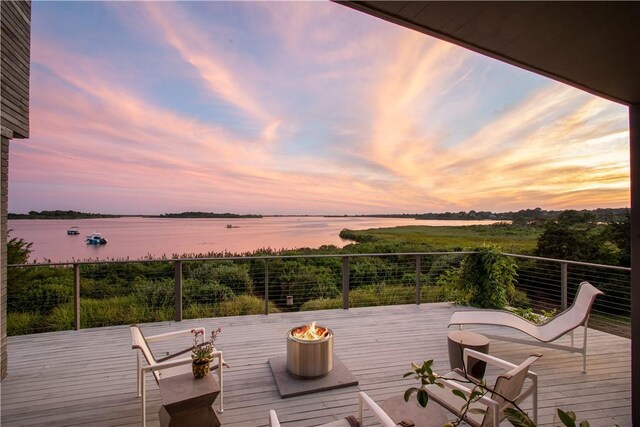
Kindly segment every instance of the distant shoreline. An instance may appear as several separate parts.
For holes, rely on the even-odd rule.
[[[270,217],[297,217],[306,218],[310,217],[333,218],[390,218],[424,220],[477,220],[538,222],[553,219],[567,210],[544,210],[536,207],[535,209],[525,209],[515,212],[506,212],[496,213],[489,211],[479,211],[471,210],[467,212],[421,213],[383,214],[325,215],[297,214],[275,214],[271,215],[222,213],[191,211],[176,213],[167,213],[156,215],[142,215],[138,214],[132,215],[89,213],[70,210],[63,211],[59,210],[49,211],[31,211],[27,214],[9,213],[7,219],[39,219],[58,220],[112,218],[129,218],[133,217],[152,218],[174,218],[197,219],[205,218],[238,219],[256,219]],[[603,221],[616,219],[624,216],[629,208],[599,208],[590,210],[584,209],[578,212],[588,212],[594,214],[598,220]]]

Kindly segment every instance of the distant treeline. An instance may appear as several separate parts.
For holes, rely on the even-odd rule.
[[[35,211],[31,211],[27,214],[8,213],[8,219],[78,219],[101,218],[116,218],[122,215],[99,214],[80,212],[72,210],[54,210],[52,211],[43,211],[39,212]]]
[[[496,213],[489,211],[479,211],[471,210],[468,212],[463,211],[457,212],[432,213],[412,214],[391,214],[361,215],[368,217],[395,218],[414,218],[420,220],[503,220],[512,221],[516,223],[541,223],[547,220],[556,220],[566,210],[546,210],[539,208]],[[600,222],[618,221],[623,220],[629,208],[598,208],[591,210],[571,211],[580,213],[593,215],[594,220]]]
[[[180,213],[169,213],[161,214],[160,217],[167,218],[262,218],[262,215],[258,215],[246,214],[245,215],[228,213],[197,212],[196,212],[184,212]]]

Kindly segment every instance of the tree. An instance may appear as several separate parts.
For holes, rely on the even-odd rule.
[[[7,243],[7,262],[9,265],[16,264],[24,264],[28,262],[29,255],[31,254],[32,250],[31,251],[32,242],[26,242],[21,238],[11,238]],[[13,230],[9,230],[9,234],[10,232]]]

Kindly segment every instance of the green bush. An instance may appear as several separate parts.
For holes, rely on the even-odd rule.
[[[310,300],[306,302],[301,306],[300,311],[310,311],[332,309],[338,309],[342,308],[342,298],[321,298],[317,299]]]
[[[209,318],[216,317],[216,306],[212,304],[191,304],[183,308],[183,319],[192,319]]]
[[[173,279],[152,280],[138,276],[133,281],[133,294],[137,302],[140,306],[152,308],[172,308],[175,304],[175,283]]]
[[[232,262],[199,262],[189,267],[186,276],[204,285],[215,282],[230,288],[234,294],[249,294],[253,293],[253,282],[249,274],[249,269],[248,265],[236,264]]]
[[[293,296],[294,306],[298,308],[308,300],[316,298],[332,298],[341,294],[337,286],[337,280],[330,269],[326,267],[318,267],[313,265],[295,264],[291,264],[292,268],[280,277],[280,289],[283,296],[289,295]]]
[[[427,285],[433,285],[437,284],[440,277],[443,274],[447,271],[458,266],[463,256],[458,254],[454,254],[452,255],[444,255],[440,256],[434,260],[430,267],[429,271],[427,275]]]
[[[246,295],[242,295],[232,299],[221,303],[216,306],[215,311],[216,317],[218,317],[263,314],[265,310],[265,304],[263,299],[254,296]],[[269,313],[278,313],[280,311],[273,303],[269,302]]]
[[[216,281],[210,281],[206,283],[201,283],[193,279],[186,279],[183,284],[183,306],[196,305],[211,305],[234,298],[235,295],[232,289],[219,283]]]
[[[349,296],[349,303],[350,307],[361,307],[391,305],[406,304],[411,304],[415,303],[415,287],[411,286],[393,285],[374,285],[351,290]],[[342,298],[321,298],[308,301],[301,306],[301,311],[307,311],[342,308]],[[436,302],[444,301],[442,287],[421,287],[421,302]]]
[[[351,285],[354,288],[362,286],[366,286],[379,283],[393,277],[394,267],[385,260],[377,257],[355,257],[350,262],[350,268],[349,277]]]
[[[462,260],[459,268],[449,270],[439,278],[439,282],[447,287],[448,293],[456,302],[481,308],[504,309],[511,299],[515,298],[516,265],[513,259],[505,256],[494,246],[484,246],[474,250],[475,253],[466,255]]]
[[[7,315],[7,333],[9,336],[29,334],[41,332],[43,328],[43,314],[36,312],[9,312]]]
[[[167,321],[173,318],[173,309],[165,308],[151,309],[140,304],[134,295],[126,297],[114,297],[100,300],[82,299],[80,307],[80,319],[82,328],[98,327],[147,322]],[[64,304],[55,308],[50,315],[45,318],[46,329],[55,331],[72,329],[74,320],[73,304]]]

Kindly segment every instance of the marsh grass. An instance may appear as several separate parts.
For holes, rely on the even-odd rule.
[[[518,227],[507,224],[496,224],[492,225],[450,226],[403,226],[362,230],[344,230],[340,233],[341,237],[350,239],[360,243],[373,242],[400,243],[432,246],[436,250],[457,250],[475,247],[487,244],[500,245],[505,252],[526,253],[531,253],[535,250],[538,238],[543,230],[538,227]]]
[[[415,287],[402,285],[373,285],[352,290],[349,292],[349,306],[354,308],[357,307],[363,307],[406,304],[415,304]],[[342,298],[321,298],[308,301],[301,307],[301,311],[306,311],[342,308]],[[421,287],[421,303],[444,301],[444,295],[442,287],[438,286]]]

